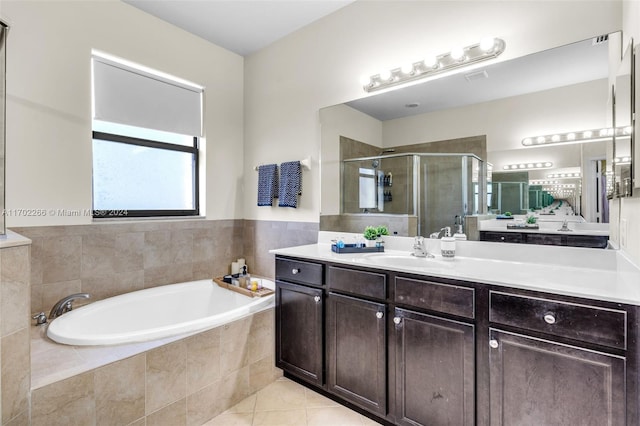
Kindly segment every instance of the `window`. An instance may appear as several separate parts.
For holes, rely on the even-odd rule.
[[[93,218],[116,217],[193,216],[199,214],[198,156],[202,125],[202,88],[143,68],[94,54],[93,59]]]

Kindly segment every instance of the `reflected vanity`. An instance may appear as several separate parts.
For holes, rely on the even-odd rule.
[[[608,195],[622,196],[630,194],[632,170],[631,152],[624,156],[630,165],[619,164],[613,174],[615,158],[633,149],[632,134],[616,135],[601,131],[592,138],[578,138],[560,143],[557,134],[568,134],[587,129],[607,129],[631,126],[631,71],[626,53],[616,83],[618,87],[615,105],[609,82],[611,52],[622,52],[621,32],[615,32],[503,62],[474,67],[448,76],[320,110],[321,129],[322,189],[320,230],[354,232],[353,223],[360,221],[388,223],[391,231],[401,235],[427,235],[443,226],[452,226],[456,215],[472,216],[479,219],[491,219],[507,211],[525,216],[534,210],[542,222],[557,221],[552,226],[557,230],[567,218],[576,235],[584,232],[570,223],[585,222],[584,228],[608,235]],[[400,213],[391,209],[379,210],[377,199],[389,200],[387,189],[371,185],[368,195],[372,209],[359,202],[367,194],[360,192],[359,183],[368,182],[363,176],[349,177],[345,172],[354,158],[376,157],[382,151],[408,152],[408,147],[421,147],[414,152],[429,152],[428,145],[477,138],[477,150],[450,150],[457,153],[472,153],[484,167],[471,168],[469,174],[480,172],[480,178],[471,179],[468,205],[442,197],[413,200],[419,206],[414,211],[416,228],[396,226],[399,215],[411,213],[410,208]],[[558,200],[571,207],[571,217],[540,215],[558,205]],[[349,152],[343,147],[346,138],[378,150]],[[430,223],[420,214],[445,211],[443,223]],[[461,176],[447,184],[437,183],[444,194],[465,183]],[[394,203],[398,196],[404,206],[412,191],[395,188],[391,192]],[[427,187],[431,184],[427,175],[419,174],[417,180]],[[388,164],[390,154],[379,155],[379,160]],[[375,172],[370,182],[377,181],[377,168],[367,167]],[[393,184],[402,182],[393,173]],[[621,93],[629,94],[629,99],[621,100]]]

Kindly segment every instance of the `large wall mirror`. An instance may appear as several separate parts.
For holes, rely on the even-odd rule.
[[[6,92],[5,77],[6,50],[5,48],[7,31],[8,27],[0,21],[0,210],[4,212],[5,206],[5,124],[6,120],[5,107],[5,96]],[[0,235],[4,235],[6,226],[4,214],[0,215]]]
[[[495,202],[498,186],[517,188],[523,195],[515,204],[523,213],[540,202],[531,190],[535,189],[570,204],[577,215],[587,222],[604,223],[609,222],[607,196],[614,192],[613,168],[612,97],[610,76],[616,74],[622,51],[620,31],[510,60],[486,65],[479,64],[451,75],[329,107],[320,110],[322,167],[321,172],[322,192],[320,226],[321,230],[349,231],[340,227],[342,212],[341,170],[342,164],[340,140],[346,138],[377,147],[382,156],[397,147],[407,153],[407,147],[427,145],[434,142],[467,140],[476,138],[486,144],[486,156],[482,159],[488,169],[488,187],[482,197],[486,197],[486,203],[476,203],[480,211],[465,210],[464,214],[503,213],[506,207]],[[419,202],[443,209],[448,209],[437,197]],[[452,225],[457,211],[450,213]],[[433,230],[421,230],[426,236]],[[610,70],[615,61],[616,70]]]

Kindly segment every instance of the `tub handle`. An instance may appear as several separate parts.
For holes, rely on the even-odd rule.
[[[44,312],[40,312],[38,313],[33,315],[32,318],[32,319],[36,320],[36,326],[43,325],[47,324],[47,317],[45,313]]]
[[[320,296],[315,296],[314,299],[315,302],[318,303],[320,302],[321,298]]]

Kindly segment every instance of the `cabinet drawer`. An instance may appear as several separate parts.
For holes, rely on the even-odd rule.
[[[523,239],[522,234],[517,232],[508,232],[500,233],[502,232],[480,231],[481,241],[499,242],[514,243],[522,243]]]
[[[621,349],[626,349],[626,312],[592,306],[557,301],[546,299],[512,295],[491,291],[489,317],[490,322],[502,324],[529,330],[547,333],[558,336],[611,347]]]
[[[526,234],[527,244],[550,245],[563,245],[562,237],[561,235],[541,234],[531,233]]]
[[[445,313],[473,319],[475,317],[474,312],[474,289],[470,288],[421,280],[410,279],[408,278],[396,277],[395,282],[395,291],[394,302],[399,303],[433,311]]]
[[[330,290],[346,292],[351,294],[380,299],[386,299],[386,275],[384,274],[362,271],[330,266],[327,273],[327,282]]]
[[[323,282],[323,265],[319,264],[295,260],[276,258],[276,279],[286,281],[316,286],[322,286]]]

